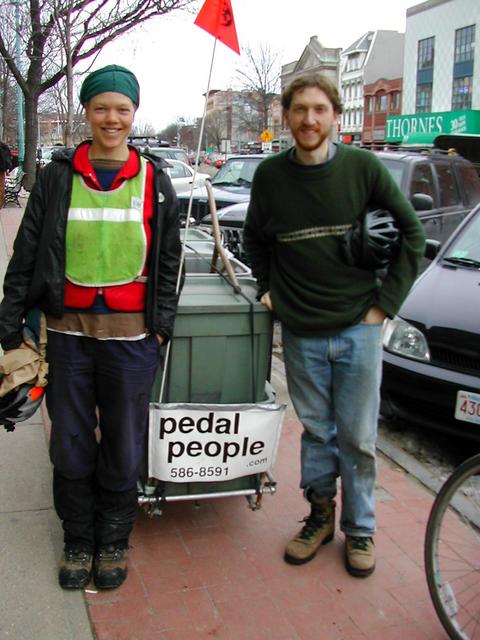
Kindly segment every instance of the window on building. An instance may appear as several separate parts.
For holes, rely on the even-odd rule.
[[[429,69],[433,68],[434,62],[434,37],[431,37],[418,41],[418,47],[417,70]]]
[[[388,102],[386,94],[381,94],[376,96],[376,111],[379,112],[386,112],[387,110],[387,102]]]
[[[472,101],[473,78],[470,76],[460,78],[454,78],[452,90],[452,110],[460,110],[471,109]]]
[[[455,43],[452,92],[452,110],[471,109],[472,101],[473,78],[475,35],[475,25],[472,25],[456,30],[455,35]]]
[[[372,96],[368,96],[366,99],[366,105],[367,113],[371,114],[373,111],[373,98]]]
[[[471,25],[466,27],[456,30],[455,35],[455,44],[454,63],[457,63],[469,61],[473,61],[474,57],[475,37],[475,25]]]
[[[397,91],[396,92],[392,92],[391,96],[391,100],[390,109],[393,112],[399,112],[400,110],[400,93],[401,92]]]
[[[434,49],[435,38],[431,37],[419,41],[417,53],[417,76],[416,99],[416,113],[423,113],[431,111],[433,81]]]
[[[351,54],[348,58],[347,67],[347,71],[349,71],[356,70],[360,68],[360,55],[357,53],[353,53],[355,54]]]
[[[430,83],[428,84],[421,84],[417,85],[416,94],[416,113],[426,113],[431,111],[432,97],[432,84]]]
[[[435,166],[438,179],[440,200],[440,206],[444,207],[453,206],[460,202],[460,198],[454,175],[451,167],[447,164],[438,164]]]

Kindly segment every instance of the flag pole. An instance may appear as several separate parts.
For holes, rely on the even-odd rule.
[[[185,247],[187,239],[193,200],[193,193],[195,186],[195,181],[198,170],[200,152],[205,124],[208,101],[210,87],[216,49],[217,38],[214,38],[214,43],[213,47],[205,97],[204,106],[199,135],[193,176],[188,205],[184,238],[182,244],[180,263],[177,279],[176,288],[176,295],[179,296],[185,252]],[[170,339],[167,345],[163,368],[160,392],[159,397],[159,402],[162,402],[166,380],[166,374],[168,366],[170,354],[171,340]]]
[[[195,186],[195,181],[198,170],[200,153],[201,147],[205,124],[209,93],[213,68],[217,42],[217,38],[214,38],[214,43],[212,53],[205,97],[204,106],[200,129],[194,167],[194,171],[187,211],[184,240],[182,246],[182,263],[183,261],[185,244],[189,226],[193,202],[193,193]],[[176,291],[178,295],[181,279],[181,268],[178,275]]]

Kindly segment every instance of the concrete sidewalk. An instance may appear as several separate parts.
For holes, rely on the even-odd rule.
[[[61,528],[53,508],[51,485],[51,470],[42,413],[38,412],[11,434],[0,428],[0,639],[23,640],[90,640],[95,637],[92,631],[83,593],[78,592],[69,593],[59,589],[55,569],[62,550],[62,535]],[[0,278],[2,282],[14,238],[24,210],[17,208],[0,208]]]
[[[61,553],[61,529],[52,506],[50,466],[47,453],[47,439],[40,412],[13,433],[0,432],[0,580],[2,591],[0,603],[0,638],[16,640],[202,640],[214,638],[230,640],[445,640],[446,636],[436,619],[428,594],[423,567],[423,539],[427,517],[433,498],[429,491],[389,459],[379,454],[377,571],[365,581],[352,578],[345,571],[343,561],[343,534],[337,533],[333,542],[322,549],[313,561],[299,568],[285,564],[282,559],[285,542],[296,532],[307,507],[298,490],[300,425],[290,407],[285,421],[274,475],[279,487],[276,496],[264,496],[262,510],[251,512],[243,496],[168,504],[162,517],[152,520],[140,511],[131,541],[129,578],[120,589],[110,592],[63,592],[57,585],[57,563]],[[2,276],[21,214],[19,209],[0,209],[0,266]],[[288,401],[281,361],[274,359],[272,382],[280,401]]]

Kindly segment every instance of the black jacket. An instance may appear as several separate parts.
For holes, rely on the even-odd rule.
[[[4,298],[0,305],[0,340],[4,350],[15,348],[21,343],[21,331],[23,319],[29,309],[37,307],[59,319],[64,314],[65,242],[66,226],[72,186],[74,149],[69,149],[58,153],[40,174],[32,189],[14,245],[14,252],[7,269],[4,281]],[[163,159],[145,154],[154,167],[155,182],[154,191],[154,213],[152,221],[152,239],[148,270],[146,309],[146,326],[149,331],[163,336],[168,339],[172,334],[178,299],[176,290],[181,253],[179,214],[176,195],[169,178],[162,169],[168,165]]]
[[[11,152],[7,144],[0,141],[0,173],[3,173],[9,171],[13,168],[13,160]]]

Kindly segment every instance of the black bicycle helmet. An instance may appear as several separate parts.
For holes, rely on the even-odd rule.
[[[387,210],[376,209],[366,212],[341,239],[341,249],[343,257],[346,263],[363,269],[376,270],[385,268],[397,253],[400,245],[399,232],[391,215]]]
[[[45,388],[26,383],[20,385],[0,399],[0,424],[4,425],[7,431],[13,431],[16,423],[24,421],[31,417],[39,407],[44,397]]]

